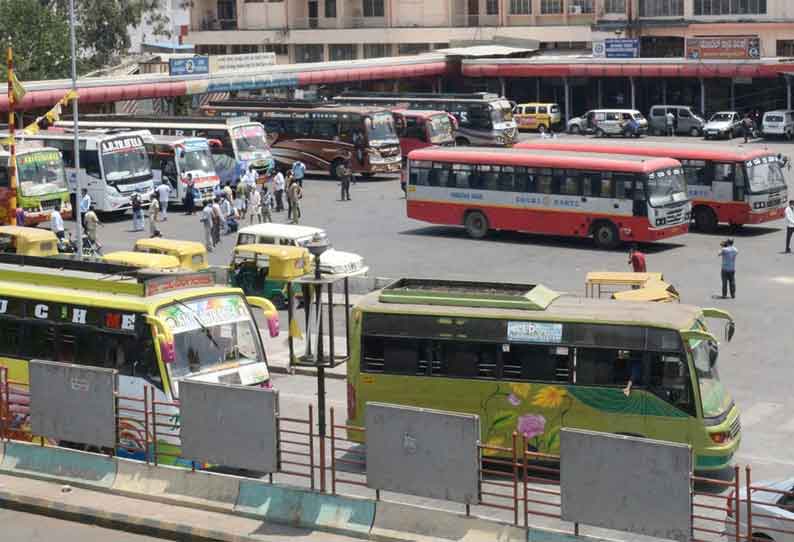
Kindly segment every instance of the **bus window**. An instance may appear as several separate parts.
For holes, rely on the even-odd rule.
[[[552,194],[552,181],[551,170],[547,170],[543,169],[545,170],[540,170],[540,174],[535,177],[536,183],[537,184],[536,191],[539,193],[548,194]]]
[[[710,181],[705,174],[706,166],[706,162],[699,160],[681,160],[683,167],[685,178],[688,186],[695,185],[711,185]]]
[[[26,332],[20,350],[20,354],[29,358],[42,359],[52,359],[54,352],[57,356],[55,345],[55,326],[36,322],[31,322],[26,327]]]
[[[714,163],[713,166],[714,170],[713,175],[713,182],[728,182],[733,183],[733,163]]]
[[[693,396],[691,388],[691,381],[687,365],[679,353],[650,353],[650,382],[649,388],[652,393],[690,415],[695,415]]]
[[[519,190],[514,185],[514,168],[510,166],[503,166],[499,175],[498,181],[498,185],[497,189],[503,191],[510,191]]]
[[[8,174],[8,170],[6,165],[2,165],[1,167],[0,165],[0,187],[8,187],[10,186]]]
[[[568,382],[570,373],[570,349],[566,347],[516,344],[510,344],[508,351],[502,350],[502,379],[509,380],[550,382]]]
[[[473,167],[469,165],[465,164],[453,164],[453,174],[455,178],[455,187],[460,188],[470,188],[470,183],[471,175]]]
[[[734,201],[744,201],[745,197],[746,184],[745,171],[744,167],[737,165],[735,169],[734,184]]]
[[[2,319],[0,322],[0,355],[9,356],[16,356],[19,351],[22,327],[19,322],[6,319]]]
[[[88,175],[98,178],[101,178],[101,172],[99,164],[99,156],[97,151],[86,151],[80,150],[80,167],[85,170]]]
[[[469,343],[453,342],[442,342],[446,373],[444,376],[468,378],[496,378],[496,363],[497,345],[493,344],[473,342]]]
[[[429,184],[430,170],[425,168],[420,168],[415,165],[413,165],[410,170],[410,184],[418,186],[428,186]]]
[[[337,125],[332,121],[321,121],[315,120],[313,123],[311,136],[320,139],[332,139],[337,137]]]
[[[443,187],[454,187],[454,180],[450,178],[450,173],[449,164],[438,163],[434,163],[429,175],[428,182],[430,186]]]
[[[577,171],[568,171],[560,180],[559,189],[558,193],[562,195],[579,195],[581,190],[579,185],[580,181],[579,174]]]
[[[644,386],[643,355],[642,351],[632,350],[593,348],[577,348],[576,355],[576,383],[583,385],[612,386],[625,386],[631,378],[633,372],[638,370],[640,377],[638,382],[632,381],[632,388]]]

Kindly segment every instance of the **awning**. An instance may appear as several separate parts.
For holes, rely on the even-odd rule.
[[[162,98],[186,95],[186,82],[164,82],[162,83],[139,84],[78,88],[80,103],[107,103],[125,100],[135,100],[149,98]],[[21,103],[16,106],[16,110],[24,110],[40,108],[49,108],[59,101],[71,87],[51,90],[27,91]],[[4,94],[0,99],[0,111],[8,111],[8,98]]]

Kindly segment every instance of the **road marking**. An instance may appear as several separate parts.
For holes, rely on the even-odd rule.
[[[783,284],[789,285],[794,284],[794,276],[779,276],[777,277],[773,277],[770,279],[774,282],[777,282]]]
[[[753,426],[761,422],[766,421],[785,406],[781,403],[771,402],[759,402],[756,403],[746,410],[740,412],[740,416],[742,427],[745,428]]]

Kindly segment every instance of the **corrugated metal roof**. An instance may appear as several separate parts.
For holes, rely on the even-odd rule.
[[[500,56],[508,56],[516,54],[524,54],[531,53],[537,50],[536,48],[516,47],[504,45],[476,45],[472,46],[441,49],[437,49],[432,52],[439,53],[449,56],[481,57]]]

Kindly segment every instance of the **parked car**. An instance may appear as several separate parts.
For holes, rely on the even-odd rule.
[[[561,122],[561,114],[559,105],[555,103],[522,103],[515,106],[513,117],[517,124],[519,129],[536,130],[543,133]]]
[[[650,133],[656,135],[661,135],[666,134],[667,127],[666,122],[667,113],[672,113],[675,118],[674,128],[676,134],[686,134],[696,137],[701,135],[706,121],[700,113],[688,106],[676,105],[653,105],[650,110],[649,117]]]
[[[716,138],[722,138],[731,139],[743,133],[742,123],[742,119],[738,112],[734,111],[721,111],[713,114],[703,128],[703,134],[705,139]]]
[[[794,135],[794,110],[776,110],[767,112],[764,114],[762,122],[762,133],[764,138],[784,138],[789,141]]]
[[[646,133],[648,128],[648,121],[639,111],[630,109],[603,109],[589,111],[580,117],[576,117],[569,120],[567,126],[567,131],[572,134],[585,133],[594,133],[597,137],[616,135],[626,135],[626,124],[630,119],[634,119],[639,126],[639,134]]]
[[[753,487],[763,487],[775,491],[765,491],[753,488],[751,495],[752,537],[753,541],[794,542],[794,534],[787,534],[794,532],[794,477],[780,482],[766,482],[754,483]],[[739,526],[740,534],[744,535],[747,531],[747,495],[746,488],[740,488],[739,493],[739,503],[738,510],[735,509],[735,498],[732,494],[728,499],[728,510],[725,533],[727,540],[735,539],[736,519],[735,513],[739,513]]]

